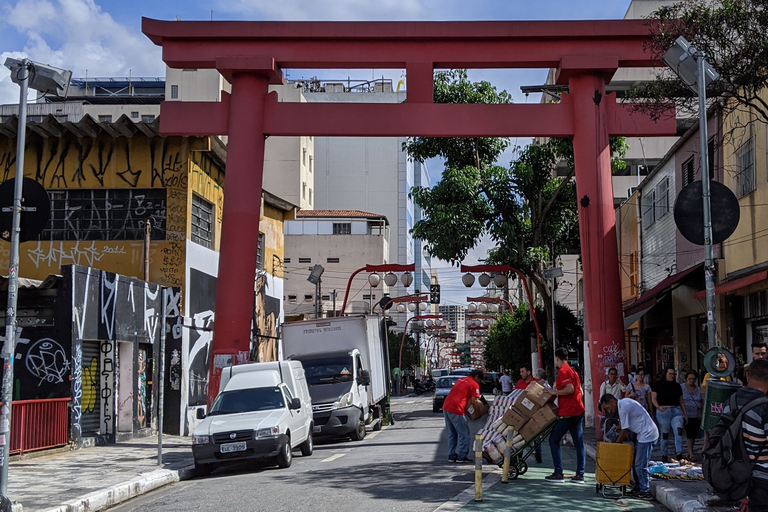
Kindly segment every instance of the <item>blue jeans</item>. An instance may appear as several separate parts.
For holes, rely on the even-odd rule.
[[[576,474],[582,476],[585,472],[586,454],[583,439],[583,422],[584,414],[577,416],[560,418],[555,425],[550,437],[550,447],[554,465],[554,473],[558,475],[563,475],[562,460],[560,447],[560,443],[566,432],[570,432],[576,450],[577,460]]]
[[[674,434],[675,453],[682,453],[684,430],[684,419],[681,408],[668,406],[665,411],[657,410],[656,417],[661,435],[660,448],[662,455],[667,455],[668,447],[668,440],[670,431]]]
[[[648,469],[648,464],[650,459],[653,446],[655,442],[642,443],[638,442],[635,444],[634,467],[633,467],[635,475],[637,479],[638,490],[642,493],[646,493],[650,492],[649,482],[650,480],[650,475]]]
[[[470,436],[468,423],[465,417],[443,410],[448,438],[449,457],[459,456],[457,458],[464,458],[468,456]],[[458,453],[457,450],[457,440],[458,442]]]

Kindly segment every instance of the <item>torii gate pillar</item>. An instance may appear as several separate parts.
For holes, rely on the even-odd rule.
[[[619,263],[616,233],[609,136],[607,118],[608,114],[605,90],[606,77],[600,73],[579,73],[569,78],[569,88],[572,101],[574,128],[573,142],[583,275],[584,296],[588,338],[584,341],[589,350],[593,402],[596,406],[599,402],[600,383],[604,380],[605,369],[626,363]],[[595,428],[600,437],[601,428]]]

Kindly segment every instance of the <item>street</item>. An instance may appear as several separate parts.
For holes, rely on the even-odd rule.
[[[473,465],[447,464],[443,415],[431,412],[431,394],[418,397],[393,398],[392,405],[397,424],[375,433],[370,432],[362,442],[345,441],[317,442],[313,456],[303,457],[296,450],[291,468],[279,469],[275,466],[256,467],[243,463],[217,469],[211,476],[178,483],[138,498],[111,510],[124,512],[156,510],[171,511],[208,510],[250,511],[255,510],[282,511],[357,511],[361,510],[432,511],[473,484]]]

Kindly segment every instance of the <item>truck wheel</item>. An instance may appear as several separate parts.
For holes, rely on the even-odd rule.
[[[353,441],[360,441],[364,439],[366,434],[365,424],[363,418],[362,414],[361,414],[357,427],[352,433],[351,437]]]
[[[374,420],[377,420],[373,427],[373,431],[380,431],[382,428],[383,420],[382,407],[377,405],[375,409]]]
[[[301,451],[302,456],[311,456],[313,452],[313,435],[312,430],[313,428],[311,424],[310,426],[307,438],[299,447]]]
[[[214,463],[201,463],[195,462],[195,468],[197,476],[207,476],[211,474],[215,468]]]
[[[292,460],[292,450],[289,436],[287,436],[285,445],[277,456],[276,459],[277,465],[281,468],[287,468],[291,466]]]

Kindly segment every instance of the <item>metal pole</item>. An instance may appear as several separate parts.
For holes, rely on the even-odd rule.
[[[706,105],[706,93],[705,56],[704,52],[698,52],[696,56],[698,67],[698,89],[700,144],[700,158],[701,164],[703,207],[705,270],[705,282],[707,317],[707,332],[709,349],[717,346],[717,338],[715,312],[715,301],[714,264],[712,240],[712,230],[710,200],[710,181],[709,168]]]
[[[2,464],[0,468],[0,493],[7,496],[9,454],[11,434],[12,391],[14,370],[13,365],[16,340],[16,319],[19,257],[20,217],[22,210],[22,199],[26,121],[27,113],[27,98],[30,62],[24,58],[19,72],[25,72],[26,76],[20,77],[20,94],[17,138],[15,182],[8,278],[8,293],[6,319],[6,341],[3,352],[2,406],[0,410],[0,449],[2,453]]]
[[[164,396],[164,359],[166,340],[167,310],[167,295],[171,290],[163,287],[161,295],[163,301],[161,323],[159,362],[158,377],[156,386],[158,390],[158,410],[157,414],[158,432],[158,466],[162,466],[163,460],[163,442],[162,438],[163,432],[163,418]]]
[[[556,350],[556,324],[555,301],[555,282],[556,278],[552,278],[551,283],[551,296],[552,318],[552,338],[554,373],[557,374],[557,368],[555,360],[554,361],[555,356],[554,354]]]
[[[151,234],[151,223],[148,218],[145,222],[145,228],[144,251],[144,281],[148,283],[149,279],[150,240]]]
[[[315,304],[314,313],[315,319],[318,319],[319,317],[320,285],[320,279],[318,279],[318,280],[315,284]]]

